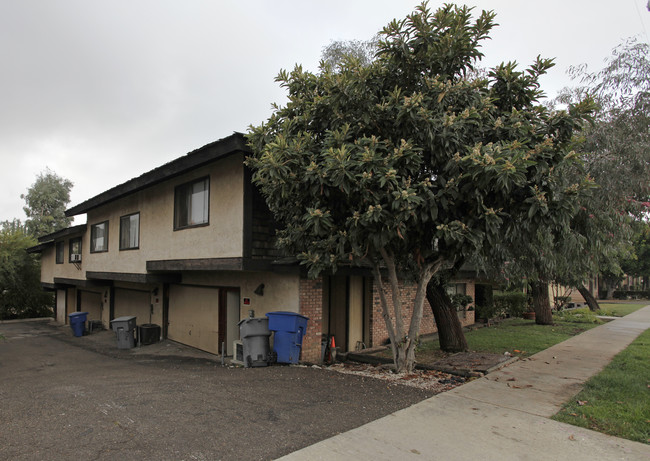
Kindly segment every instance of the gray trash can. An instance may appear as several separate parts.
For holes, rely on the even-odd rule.
[[[110,322],[112,329],[116,334],[117,338],[117,345],[118,349],[129,349],[135,347],[135,340],[134,333],[136,329],[136,316],[124,316],[115,319]]]
[[[270,359],[270,355],[269,338],[271,333],[268,327],[268,318],[248,318],[244,319],[239,322],[240,334],[243,346],[243,361],[246,367],[261,367],[268,366]]]

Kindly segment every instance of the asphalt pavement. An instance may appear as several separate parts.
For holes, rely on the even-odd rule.
[[[217,357],[168,341],[129,350],[118,350],[114,333],[106,331],[77,338],[72,336],[70,328],[46,322],[0,323],[0,392],[0,460],[67,460],[71,459],[120,460],[240,460],[273,459],[392,413],[431,396],[429,392],[376,380],[304,366],[277,366],[247,369],[223,367]]]

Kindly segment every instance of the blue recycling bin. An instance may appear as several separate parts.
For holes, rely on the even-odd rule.
[[[68,314],[70,326],[73,331],[73,335],[76,337],[82,337],[85,331],[85,323],[87,318],[88,312],[76,312],[74,313]]]
[[[278,311],[276,312],[270,312],[266,314],[269,320],[268,329],[274,332],[274,340],[273,349],[277,357],[277,362],[282,363],[286,363],[297,364],[299,360],[302,346],[302,342],[307,326],[308,318],[294,312]]]

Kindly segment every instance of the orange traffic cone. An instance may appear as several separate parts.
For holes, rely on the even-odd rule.
[[[328,359],[330,363],[334,361],[335,361],[336,356],[336,352],[335,347],[336,347],[335,343],[335,339],[334,336],[331,336],[330,347],[330,352],[329,357]]]

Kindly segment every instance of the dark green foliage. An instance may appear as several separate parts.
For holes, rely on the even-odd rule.
[[[26,254],[26,249],[36,244],[36,239],[24,233],[22,229],[3,228],[0,232],[0,320],[22,318],[45,317],[52,316],[53,297],[51,293],[44,292],[40,285],[40,264],[38,256]]]
[[[464,311],[467,307],[467,306],[473,302],[472,296],[461,294],[455,294],[451,296],[451,300],[452,304],[457,311]]]
[[[381,32],[374,61],[362,66],[358,59],[346,59],[335,69],[325,64],[316,75],[297,67],[291,72],[281,71],[277,79],[287,90],[289,101],[285,107],[277,107],[267,123],[250,129],[249,139],[254,155],[246,161],[254,171],[253,177],[280,226],[278,244],[307,267],[312,277],[343,265],[366,264],[374,268],[377,285],[383,292],[382,267],[386,267],[392,293],[398,293],[397,274],[408,275],[418,284],[411,325],[404,329],[400,297],[393,298],[394,312],[389,314],[386,299],[382,299],[384,319],[396,318],[395,325],[386,325],[393,345],[405,345],[411,365],[426,285],[434,273],[447,270],[460,258],[468,257],[509,239],[536,231],[543,222],[564,226],[575,211],[575,199],[591,182],[578,174],[566,176],[567,171],[575,172],[578,158],[570,152],[573,133],[582,126],[591,107],[588,103],[571,106],[568,111],[550,112],[536,102],[541,94],[537,80],[553,63],[540,57],[526,71],[517,71],[513,63],[494,68],[486,79],[474,77],[475,64],[482,56],[480,45],[494,25],[494,13],[484,11],[473,21],[470,8],[448,5],[432,13],[424,4],[404,20],[392,22]]]
[[[526,293],[514,291],[507,291],[505,292],[500,292],[494,293],[494,307],[496,312],[506,314],[512,317],[521,317],[523,313],[528,310],[528,296]]]

